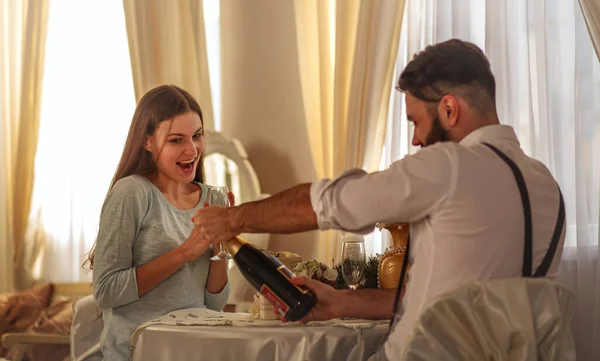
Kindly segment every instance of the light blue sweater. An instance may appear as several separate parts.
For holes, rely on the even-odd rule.
[[[189,210],[176,209],[151,182],[142,176],[130,176],[117,181],[107,196],[102,209],[96,248],[93,272],[93,289],[96,302],[103,312],[104,329],[101,338],[101,350],[105,360],[115,361],[131,359],[130,338],[136,328],[144,322],[178,309],[200,307],[206,306],[211,309],[220,311],[226,303],[229,293],[229,282],[220,294],[211,294],[206,289],[212,247],[196,260],[186,264],[165,280],[139,298],[135,269],[181,245],[192,231],[193,225],[191,219],[195,211],[203,206],[209,186],[201,184],[202,196],[197,206]]]

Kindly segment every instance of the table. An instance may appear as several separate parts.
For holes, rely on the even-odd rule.
[[[134,348],[133,361],[149,360],[164,361],[223,360],[289,361],[312,360],[347,360],[354,361],[363,360],[378,349],[383,342],[387,329],[387,321],[351,320],[333,320],[321,322],[313,322],[306,325],[292,324],[284,324],[277,320],[272,321],[251,319],[249,314],[221,314],[216,317],[204,317],[191,314],[192,318],[185,318],[184,314],[190,310],[180,310],[177,317],[166,315],[160,320],[154,320],[141,326],[133,335],[132,342]]]

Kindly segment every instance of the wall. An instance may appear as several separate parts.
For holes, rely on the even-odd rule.
[[[313,181],[316,177],[311,155],[305,123],[297,54],[293,1],[267,0],[221,0],[222,94],[222,131],[226,136],[238,138],[242,142],[257,173],[263,191],[272,194],[299,183]],[[303,259],[311,259],[315,257],[318,236],[315,231],[292,235],[272,235],[269,249],[274,250],[286,250],[299,253]]]

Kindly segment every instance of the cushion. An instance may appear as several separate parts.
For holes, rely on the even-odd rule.
[[[73,316],[72,305],[73,307],[73,300],[61,300],[53,303],[42,312],[37,320],[27,329],[26,333],[45,333],[69,335]],[[49,360],[47,361],[61,360],[69,356],[70,350],[69,345],[49,345],[40,344],[30,346],[26,351],[27,357],[31,360],[40,361]]]
[[[38,318],[41,313],[49,304],[53,291],[53,285],[50,283],[36,285],[29,289],[24,291],[0,295],[0,338],[4,333],[15,332],[25,332]],[[5,357],[9,351],[0,345],[0,357]]]

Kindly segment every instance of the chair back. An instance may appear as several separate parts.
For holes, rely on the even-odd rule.
[[[88,295],[77,300],[73,305],[73,321],[70,334],[71,344],[71,359],[74,361],[102,361],[102,356],[100,349],[100,339],[103,328],[102,314],[95,301],[92,295]]]
[[[571,291],[546,278],[512,278],[479,282],[475,282],[442,296],[427,307],[416,323],[403,351],[403,361],[441,360],[448,361],[486,360],[491,361],[575,361],[575,348],[570,323],[575,298]]]

